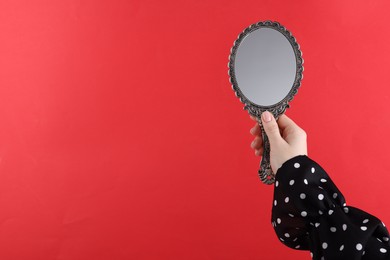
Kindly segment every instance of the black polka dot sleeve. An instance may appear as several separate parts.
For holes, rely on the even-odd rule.
[[[382,259],[390,259],[390,249],[389,234],[383,222],[374,216],[352,206],[347,206],[344,197],[324,170],[315,162],[306,156],[298,156],[286,161],[277,172],[274,187],[274,196],[271,221],[279,240],[288,247],[299,250],[309,250],[313,259],[324,260],[350,260],[365,259],[369,260]]]

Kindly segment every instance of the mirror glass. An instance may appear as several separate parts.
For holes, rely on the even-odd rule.
[[[293,47],[285,36],[278,31],[272,28],[259,28],[245,36],[238,47],[235,59],[235,74],[238,86],[247,99],[260,106],[271,106],[283,100],[289,93],[294,83],[297,69],[296,63],[296,59]]]

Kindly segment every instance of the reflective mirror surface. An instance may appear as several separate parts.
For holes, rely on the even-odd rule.
[[[287,38],[277,30],[270,28],[260,28],[253,31],[242,40],[237,50],[235,62],[235,74],[238,85],[243,94],[252,102],[260,106],[271,106],[283,100],[289,93],[294,83],[297,68],[295,54],[293,49]]]

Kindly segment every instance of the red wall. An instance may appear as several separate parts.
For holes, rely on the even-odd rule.
[[[347,198],[347,203],[361,208],[390,223],[390,202],[388,198],[389,169],[390,95],[389,81],[390,55],[389,16],[390,2],[386,0],[375,1],[337,0],[324,1],[298,0],[291,1],[255,0],[225,1],[174,0],[170,1],[148,0],[113,1],[81,0],[1,0],[0,8],[0,259],[110,260],[115,259],[309,259],[309,253],[291,250],[281,244],[273,232],[270,220],[272,188],[261,184],[257,176],[259,160],[250,148],[252,136],[248,133],[253,124],[232,91],[228,80],[227,65],[230,49],[238,34],[249,24],[268,19],[280,21],[295,35],[301,47],[305,61],[304,79],[300,90],[287,113],[308,132],[309,155],[327,170]]]

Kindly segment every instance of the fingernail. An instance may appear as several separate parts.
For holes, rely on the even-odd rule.
[[[253,136],[254,128],[251,128],[250,131],[250,132]]]
[[[259,150],[256,150],[255,153],[256,156],[258,156],[260,152]]]
[[[261,115],[264,122],[270,122],[272,120],[270,112],[266,111],[261,114],[263,115]]]

